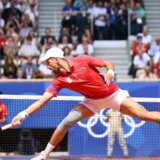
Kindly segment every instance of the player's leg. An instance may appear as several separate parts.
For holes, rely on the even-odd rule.
[[[58,126],[54,132],[49,142],[44,151],[42,151],[40,155],[30,160],[40,160],[42,159],[47,160],[48,157],[50,153],[62,140],[69,129],[70,128],[79,121],[86,118],[91,116],[95,114],[94,113],[82,104],[78,104],[75,108],[70,111],[69,113],[62,121]]]
[[[122,102],[120,106],[120,111],[123,115],[124,114],[128,115],[133,116],[142,120],[146,121],[150,121],[158,123],[160,123],[160,112],[154,111],[149,111],[147,110],[141,105],[132,99],[130,98],[125,98]]]
[[[64,118],[62,122],[60,123],[52,136],[50,140],[50,143],[55,146],[57,146],[58,143],[62,140],[69,128],[70,128],[79,121],[86,118],[91,116],[95,114],[94,113],[86,107],[84,105],[80,104],[78,105],[72,110],[71,111],[68,115],[68,116]]]

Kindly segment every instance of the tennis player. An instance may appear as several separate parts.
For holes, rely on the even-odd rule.
[[[58,126],[52,136],[45,149],[36,157],[31,160],[47,160],[51,151],[60,143],[63,138],[70,127],[71,127],[79,121],[86,118],[91,116],[98,112],[104,108],[112,108],[118,110],[123,114],[133,116],[145,121],[151,121],[155,122],[160,123],[160,112],[149,112],[143,107],[132,99],[130,98],[129,94],[126,90],[122,90],[113,82],[114,76],[114,65],[110,61],[85,55],[81,55],[74,58],[67,59],[62,55],[64,54],[62,50],[56,47],[48,49],[46,53],[40,60],[45,63],[49,69],[56,73],[55,77],[40,99],[18,114],[12,119],[12,123],[13,127],[18,127],[25,118],[30,115],[42,108],[52,98],[57,96],[59,91],[63,88],[67,88],[75,91],[80,93],[85,96],[84,100],[72,109],[66,117],[62,121]],[[106,68],[106,73],[100,74],[96,68],[97,67],[102,67]]]

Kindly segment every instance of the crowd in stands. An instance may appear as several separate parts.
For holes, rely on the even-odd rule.
[[[93,41],[93,37],[91,35],[90,27],[86,27],[82,26],[83,31],[79,36],[77,33],[77,38],[74,43],[72,35],[70,32],[70,26],[66,26],[67,21],[62,20],[62,24],[64,23],[65,25],[61,27],[59,37],[55,37],[52,32],[52,28],[45,27],[44,34],[42,37],[38,37],[37,29],[38,23],[37,25],[38,15],[38,0],[1,0],[0,3],[0,67],[1,71],[0,73],[0,77],[6,79],[22,79],[45,78],[53,78],[53,73],[49,70],[48,70],[46,66],[39,61],[40,57],[44,56],[46,50],[52,47],[57,46],[63,49],[66,57],[76,56],[82,54],[94,55]],[[79,27],[81,24],[79,22]]]
[[[0,56],[1,78],[6,78],[10,79],[15,78],[19,79],[24,78],[30,78],[32,77],[32,73],[37,69],[37,64],[33,60],[37,61],[38,57],[39,59],[40,52],[38,44],[37,29],[37,24],[36,22],[38,18],[38,1],[36,0],[1,0],[0,3]]]
[[[134,78],[136,78],[140,80],[150,81],[160,78],[160,38],[157,38],[153,39],[151,34],[148,32],[148,28],[145,26],[142,28],[142,32],[137,34],[135,42],[134,40],[131,47],[131,65],[129,69],[129,75],[130,75]]]
[[[132,64],[129,73],[134,79],[139,74],[143,75],[141,71],[145,71],[147,77],[149,71],[151,72],[155,67],[155,74],[160,78],[160,63],[159,52],[160,40],[156,39],[154,45],[152,42],[152,37],[148,32],[145,22],[145,10],[142,1],[138,0],[65,0],[66,4],[62,8],[62,19],[59,37],[55,37],[52,32],[52,28],[45,28],[43,37],[39,37],[37,31],[38,26],[37,22],[38,18],[38,0],[0,0],[0,72],[0,78],[17,79],[47,78],[53,78],[53,73],[43,64],[38,60],[43,56],[48,49],[52,47],[57,46],[63,50],[66,57],[72,57],[83,54],[94,56],[94,48],[93,44],[94,40],[126,40],[128,36],[128,12],[130,13],[131,35],[138,36],[132,47],[133,51],[132,58]]]
[[[69,33],[73,35],[75,34],[79,36],[82,36],[86,27],[88,27],[92,28],[92,31],[94,39],[99,40],[110,40],[114,39],[119,40],[123,40],[127,39],[128,35],[128,14],[130,15],[131,33],[133,35],[135,35],[140,32],[142,28],[145,23],[145,10],[143,6],[143,3],[139,0],[66,0],[66,4],[63,8],[62,10],[63,14],[62,26],[69,28]]]

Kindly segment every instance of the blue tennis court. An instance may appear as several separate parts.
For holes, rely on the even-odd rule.
[[[75,157],[70,158],[66,157],[68,158],[61,156],[63,157],[52,157],[52,156],[48,159],[51,160],[108,160],[108,158],[91,158],[87,157],[79,158],[73,158]],[[29,160],[34,156],[6,156],[4,157],[0,157],[0,160]],[[126,158],[129,160],[160,160],[160,158]],[[124,158],[111,158],[111,160],[124,160]]]

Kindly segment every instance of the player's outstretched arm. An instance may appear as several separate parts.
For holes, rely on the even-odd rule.
[[[27,117],[40,109],[51,99],[55,96],[54,95],[48,92],[45,92],[39,100],[32,104],[27,108],[21,112],[16,115],[12,120],[12,125],[14,128],[20,126],[22,121]]]
[[[114,78],[114,64],[111,62],[107,60],[104,60],[104,67],[106,68],[107,72],[108,73],[100,73],[104,78],[107,84],[109,85],[110,83]]]

